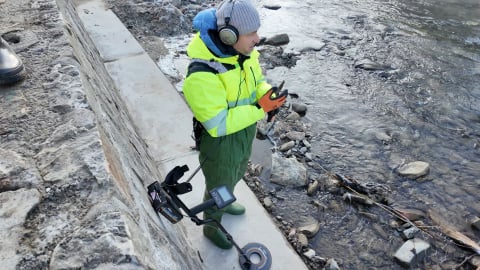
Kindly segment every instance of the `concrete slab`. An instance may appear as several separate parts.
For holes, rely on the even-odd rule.
[[[144,51],[138,51],[139,44],[131,37],[125,37],[128,31],[118,19],[112,17],[112,13],[106,9],[101,0],[94,0],[79,5],[77,9],[87,31],[104,59],[106,68],[120,93],[137,128],[139,133],[148,145],[151,155],[155,159],[160,170],[165,176],[174,166],[187,164],[190,170],[182,180],[186,180],[199,165],[197,153],[189,150],[194,141],[190,138],[192,114],[182,98]],[[237,200],[246,206],[248,212],[242,216],[230,216],[226,215],[222,223],[241,247],[251,242],[259,242],[266,246],[271,252],[273,259],[272,269],[293,269],[298,270],[307,269],[304,263],[291,247],[247,185],[242,180],[237,186],[235,193]],[[206,269],[241,269],[238,262],[239,257],[236,250],[222,250],[216,247],[203,237],[202,228],[185,218],[177,225],[185,227],[188,239],[193,249],[198,251]],[[201,202],[204,190],[204,178],[201,171],[191,180],[193,191],[181,197],[190,208]],[[113,28],[122,37],[120,40],[129,40],[116,47],[120,39],[112,37]]]
[[[91,39],[98,45],[97,48],[102,58],[107,62],[123,57],[127,55],[132,55],[144,53],[143,49],[118,18],[111,10],[107,8],[103,1],[96,1],[91,1],[85,2],[78,6],[78,14],[84,25]]]

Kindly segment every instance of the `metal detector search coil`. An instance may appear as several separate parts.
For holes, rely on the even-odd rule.
[[[253,262],[252,257],[258,257],[258,263],[251,262],[252,264],[249,269],[252,270],[254,269],[259,270],[266,270],[270,269],[272,262],[272,258],[270,253],[268,249],[263,245],[259,243],[249,243],[241,249],[247,257]],[[244,256],[240,256],[239,261],[240,265],[243,265],[247,263]]]
[[[266,270],[270,269],[272,260],[271,255],[267,248],[263,245],[258,243],[249,243],[242,250],[237,244],[223,226],[217,220],[211,219],[203,220],[197,217],[197,214],[207,209],[215,206],[221,209],[227,206],[236,200],[232,192],[225,186],[219,186],[209,191],[212,198],[192,208],[188,208],[179,197],[177,196],[192,191],[192,186],[189,182],[198,171],[200,167],[196,169],[192,176],[185,182],[179,183],[178,181],[188,169],[188,165],[177,166],[168,173],[165,179],[162,183],[155,181],[147,187],[149,198],[153,208],[172,223],[177,223],[183,218],[182,209],[196,225],[201,225],[214,222],[232,243],[240,254],[239,261],[240,265],[243,270]],[[254,256],[259,257],[259,263],[253,263],[250,258]]]

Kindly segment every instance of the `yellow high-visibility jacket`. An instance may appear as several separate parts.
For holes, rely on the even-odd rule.
[[[197,33],[188,46],[187,53],[193,62],[202,63],[210,68],[195,71],[191,70],[184,82],[183,91],[185,98],[195,117],[205,128],[211,137],[218,137],[232,134],[254,124],[265,116],[263,109],[257,106],[257,102],[272,86],[266,82],[259,63],[259,53],[256,49],[251,53],[249,58],[244,61],[241,67],[238,55],[224,58],[220,58],[211,53],[205,44]]]

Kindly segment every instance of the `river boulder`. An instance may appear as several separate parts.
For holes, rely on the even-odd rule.
[[[306,182],[307,177],[306,168],[303,164],[297,161],[295,157],[286,158],[275,152],[272,156],[272,169],[271,182],[284,186],[304,186]]]
[[[416,179],[420,177],[424,176],[428,174],[430,168],[429,163],[421,161],[416,161],[414,162],[408,163],[403,165],[399,167],[397,171],[398,171],[399,175],[412,179]]]

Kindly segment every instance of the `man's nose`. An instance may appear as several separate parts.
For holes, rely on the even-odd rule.
[[[260,38],[258,34],[259,33],[255,33],[253,37],[253,41],[256,45],[257,44],[260,42]]]

